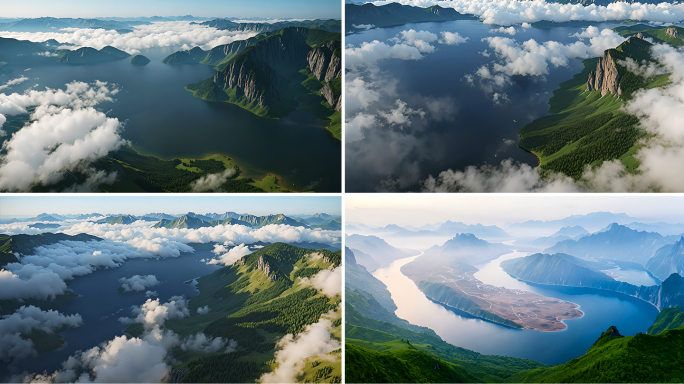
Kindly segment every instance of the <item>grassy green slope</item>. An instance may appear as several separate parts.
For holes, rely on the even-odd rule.
[[[608,332],[604,333],[594,346],[584,355],[561,365],[550,368],[531,370],[514,375],[507,381],[514,382],[549,382],[558,383],[579,382],[583,383],[592,382],[614,383],[619,382],[638,382],[645,383],[668,382],[684,382],[684,376],[684,327],[671,330],[667,330],[657,335],[638,334],[634,336],[624,337],[605,337]]]
[[[449,383],[482,382],[460,366],[435,358],[430,355],[414,349],[403,349],[390,352],[379,352],[347,343],[346,348],[346,365],[353,365],[353,369],[347,370],[346,381],[353,383],[367,382],[386,383],[395,383],[442,382]]]
[[[323,250],[315,251],[275,242],[243,258],[244,265],[236,264],[230,267],[225,267],[199,279],[197,286],[200,293],[189,300],[191,316],[180,320],[172,320],[166,323],[167,327],[182,336],[203,332],[208,336],[235,340],[238,344],[237,352],[211,355],[177,349],[173,351],[175,358],[183,362],[175,369],[188,369],[188,373],[182,378],[181,382],[238,382],[253,381],[273,368],[273,358],[277,341],[287,333],[299,333],[309,324],[317,322],[322,315],[338,307],[341,300],[339,296],[331,298],[300,282],[299,277],[312,275],[331,266],[339,266],[341,253]],[[271,281],[256,265],[259,257],[263,257],[278,277],[277,281]],[[335,322],[336,330],[334,336],[341,339],[341,322],[338,318]],[[203,315],[197,314],[197,308],[209,305],[212,311]],[[313,252],[321,253],[328,258],[314,259],[308,256]],[[141,333],[141,328],[132,326],[126,331],[132,334]],[[329,382],[336,375],[327,375]],[[330,366],[341,369],[330,362]]]
[[[239,94],[235,88],[223,89],[215,84],[212,77],[200,82],[187,85],[185,89],[192,92],[194,96],[210,101],[227,102],[237,105],[259,116],[267,118],[282,118],[296,109],[309,111],[325,122],[327,128],[337,139],[341,139],[341,113],[333,109],[321,95],[320,90],[326,84],[319,81],[305,68],[269,67],[280,77],[280,81],[274,82],[263,67],[270,65],[256,61],[253,51],[270,43],[273,39],[284,38],[302,39],[305,44],[312,48],[317,48],[332,40],[341,41],[340,33],[326,31],[319,29],[293,28],[284,28],[279,30],[266,33],[256,36],[254,43],[236,54],[228,56],[218,62],[217,67],[220,72],[232,65],[243,67],[247,77],[259,85],[262,91],[273,88],[277,97],[268,97],[267,103],[262,106],[254,101],[250,102],[245,95]],[[332,79],[330,86],[336,96],[341,94],[341,78]]]
[[[584,60],[584,69],[571,79],[560,84],[554,95],[549,101],[551,115],[542,117],[523,127],[519,131],[521,139],[519,143],[520,147],[537,155],[540,159],[541,169],[563,173],[576,179],[580,178],[587,164],[596,166],[607,160],[618,159],[632,172],[640,165],[632,155],[639,148],[638,140],[646,136],[646,133],[637,127],[638,119],[619,110],[636,90],[660,86],[668,82],[668,75],[660,75],[647,79],[634,74],[621,65],[617,64],[621,79],[622,98],[618,98],[610,93],[601,98],[600,90],[585,92],[588,74],[596,68],[597,58]],[[629,57],[639,61],[650,58],[649,45],[638,39],[632,39],[609,51],[615,62]]]
[[[652,325],[648,329],[647,333],[651,335],[655,335],[660,333],[666,330],[679,328],[684,325],[684,307],[675,306],[675,307],[666,308],[661,311],[657,317]]]

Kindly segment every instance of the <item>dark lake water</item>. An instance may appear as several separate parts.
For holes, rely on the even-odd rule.
[[[450,168],[462,170],[468,165],[497,164],[504,159],[510,158],[534,166],[538,165],[536,157],[518,147],[518,129],[537,118],[548,114],[548,101],[558,84],[569,79],[583,67],[580,60],[571,60],[569,66],[556,68],[549,65],[549,73],[544,79],[516,76],[512,78],[514,83],[497,92],[506,94],[510,101],[495,105],[492,101],[492,96],[485,93],[477,85],[473,87],[463,80],[465,74],[474,74],[478,67],[491,63],[495,58],[493,51],[482,39],[493,36],[511,37],[520,42],[533,39],[540,43],[546,41],[558,41],[566,44],[578,40],[570,35],[581,31],[581,27],[563,27],[543,29],[515,27],[518,31],[515,36],[491,32],[494,28],[473,19],[438,23],[426,23],[408,24],[392,28],[374,29],[346,36],[346,44],[358,46],[363,42],[377,40],[385,42],[405,30],[425,30],[438,35],[443,31],[456,32],[470,39],[465,43],[452,46],[434,43],[435,53],[426,53],[422,60],[407,60],[391,59],[378,61],[378,67],[398,80],[397,97],[407,102],[420,96],[454,98],[455,121],[430,122],[429,127],[414,135],[419,138],[427,138],[430,148],[428,158],[406,157],[405,162],[419,161],[420,180]],[[348,191],[372,191],[386,175],[374,175],[363,169],[353,169],[348,160],[346,176],[346,187]],[[600,29],[613,27],[618,24],[595,24]],[[486,49],[491,54],[490,58],[478,54]],[[517,144],[505,145],[504,140],[512,140]],[[417,183],[407,189],[418,189]]]
[[[398,308],[396,315],[414,324],[429,327],[449,343],[485,354],[502,355],[531,359],[550,364],[560,364],[584,354],[607,328],[614,324],[622,335],[629,336],[641,332],[645,333],[658,314],[657,308],[646,302],[623,295],[598,290],[578,288],[554,288],[529,285],[512,278],[499,267],[500,261],[527,255],[519,252],[513,252],[483,265],[476,266],[480,269],[474,276],[487,284],[523,290],[576,303],[584,313],[584,317],[565,321],[567,329],[557,332],[546,332],[513,329],[470,317],[466,314],[459,315],[427,299],[411,280],[400,272],[400,267],[416,258],[412,257],[396,261],[389,267],[377,270],[372,274],[386,284]]]
[[[31,71],[19,70],[0,78],[0,82],[24,75],[32,79],[3,92],[20,92],[36,84],[52,88],[65,88],[65,84],[75,80],[89,82],[99,80],[118,84],[121,91],[115,96],[116,102],[101,104],[98,108],[126,123],[122,136],[131,141],[133,146],[143,153],[169,159],[176,157],[196,158],[215,153],[225,154],[249,165],[258,171],[274,173],[284,178],[286,185],[295,184],[295,188],[302,188],[315,183],[315,191],[336,192],[341,191],[341,144],[326,130],[323,122],[308,112],[296,111],[282,119],[264,119],[232,104],[209,102],[194,97],[184,89],[186,85],[207,79],[215,73],[212,67],[203,65],[187,65],[173,66],[160,63],[162,59],[177,50],[156,48],[141,52],[152,61],[146,66],[134,66],[125,59],[115,62],[84,66],[54,65],[54,58],[33,62]]]
[[[210,249],[204,249],[191,253],[184,253],[175,258],[155,259],[135,259],[127,261],[120,268],[98,270],[91,274],[75,278],[69,287],[79,296],[67,302],[59,311],[67,315],[79,313],[84,321],[80,327],[68,329],[61,334],[66,344],[60,349],[45,353],[35,358],[17,361],[15,372],[41,372],[45,371],[52,372],[61,368],[61,363],[78,350],[84,351],[117,336],[123,335],[127,325],[120,323],[117,318],[131,316],[130,307],[142,305],[147,299],[144,292],[120,292],[116,289],[120,287],[119,278],[128,278],[134,275],[155,275],[162,283],[148,289],[158,293],[158,298],[163,302],[176,295],[192,296],[198,294],[193,285],[184,283],[189,280],[209,274],[221,266],[209,265],[198,260],[213,257]],[[0,377],[4,377],[8,367],[0,365]]]

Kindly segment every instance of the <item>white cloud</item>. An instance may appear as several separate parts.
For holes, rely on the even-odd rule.
[[[229,168],[220,173],[218,173],[205,175],[194,181],[190,185],[193,192],[198,192],[217,191],[228,179],[232,177],[236,174],[236,170],[233,168]]]
[[[595,57],[602,56],[604,51],[617,46],[626,39],[610,29],[601,30],[592,26],[586,28],[582,32],[572,35],[579,40],[570,44],[564,44],[554,41],[548,41],[540,43],[533,39],[528,40],[521,43],[512,38],[496,36],[484,38],[499,60],[491,65],[484,65],[478,68],[474,75],[480,79],[480,84],[485,92],[490,93],[502,88],[507,84],[511,83],[510,77],[515,75],[540,77],[548,74],[549,66],[559,67],[568,65],[570,59]],[[465,79],[472,83],[474,77],[470,76]]]
[[[340,342],[330,336],[333,325],[331,318],[336,317],[336,312],[332,312],[322,316],[317,323],[307,325],[304,331],[296,335],[288,334],[281,339],[277,344],[278,349],[275,354],[275,359],[277,367],[274,371],[262,375],[259,381],[262,383],[291,383],[296,382],[297,376],[303,372],[304,366],[304,360],[308,357],[324,354],[335,350],[341,348]]]
[[[396,108],[390,110],[386,112],[380,112],[380,116],[386,120],[388,124],[392,125],[396,124],[399,125],[408,124],[411,122],[410,117],[415,114],[421,118],[425,117],[425,113],[422,109],[415,110],[407,106],[407,103],[400,100],[395,100]]]
[[[118,89],[107,83],[97,81],[91,84],[80,82],[67,83],[66,90],[53,90],[48,88],[44,91],[28,90],[22,94],[0,94],[0,114],[20,114],[27,113],[26,107],[35,106],[35,110],[30,116],[31,121],[2,145],[6,153],[0,157],[0,190],[19,191],[26,191],[35,183],[48,185],[61,180],[65,171],[82,168],[83,164],[97,159],[126,143],[119,134],[121,125],[117,119],[111,118],[93,108],[99,103],[112,100]],[[96,173],[92,177],[99,181],[110,181],[112,177]]]
[[[66,316],[63,314],[54,310],[44,311],[37,307],[31,306],[22,306],[14,314],[2,316],[0,320],[0,361],[8,361],[17,360],[33,356],[37,354],[32,341],[22,338],[21,335],[26,335],[35,329],[41,330],[50,334],[57,330],[67,327],[79,327],[82,323],[82,318],[78,314]]]
[[[252,253],[248,246],[247,247],[244,243],[239,245],[232,248],[223,254],[219,255],[217,259],[213,259],[208,262],[208,264],[221,264],[227,266],[233,265],[237,261],[243,257]],[[216,251],[221,249],[224,246],[219,246],[215,248],[214,253],[218,254]]]
[[[149,25],[134,26],[131,33],[120,33],[115,30],[66,28],[56,32],[0,32],[0,37],[39,42],[54,39],[63,44],[73,44],[79,47],[91,47],[99,50],[106,46],[112,46],[132,54],[138,54],[142,50],[159,47],[170,47],[183,50],[187,50],[198,46],[206,50],[238,40],[244,40],[256,35],[256,32],[234,32],[221,30],[197,24],[193,24],[189,21],[172,21],[168,22],[156,22]],[[75,47],[65,47],[70,50]]]
[[[33,53],[38,56],[51,57],[58,57],[59,55],[53,52],[48,51],[44,51],[46,52]]]
[[[362,24],[358,25],[352,24],[352,27],[356,29],[370,30],[371,29],[375,28],[375,25],[371,24]]]
[[[146,290],[145,296],[148,297],[154,297],[158,296],[158,292],[157,291],[153,291],[149,290],[147,292]]]
[[[180,346],[182,350],[189,350],[209,353],[213,353],[221,351],[223,353],[230,353],[235,351],[237,347],[237,342],[234,340],[227,341],[220,337],[212,339],[207,337],[204,333],[198,333],[194,335],[190,335],[187,339],[186,338]]]
[[[8,81],[4,84],[0,86],[0,91],[18,84],[20,84],[28,80],[29,80],[29,78],[25,76],[20,76],[20,77],[12,79]],[[2,127],[2,124],[0,124],[0,127]]]
[[[186,300],[180,296],[175,296],[170,298],[168,302],[161,303],[159,299],[147,299],[146,302],[139,307],[133,307],[132,313],[137,316],[134,318],[127,318],[123,317],[118,320],[124,323],[139,323],[149,330],[158,327],[162,327],[166,320],[174,318],[183,318],[190,315],[186,305]]]
[[[507,28],[505,27],[501,27],[497,29],[493,29],[492,32],[495,32],[508,34],[512,36],[516,34],[517,30],[513,27],[511,26]]]
[[[155,275],[135,275],[129,278],[120,278],[119,281],[124,292],[137,291],[143,291],[150,287],[160,284]]]
[[[205,307],[198,307],[197,309],[197,313],[201,315],[206,314],[210,312],[210,307],[207,305],[203,306]]]
[[[458,45],[462,43],[466,43],[465,42],[470,39],[467,37],[462,37],[459,33],[455,32],[452,32],[445,31],[441,32],[442,37],[439,41],[439,43],[447,45]]]
[[[501,162],[500,166],[484,165],[480,167],[470,166],[463,171],[449,169],[440,173],[437,178],[430,175],[422,184],[424,192],[578,192],[580,189],[571,178],[561,175],[555,175],[546,180],[541,179],[536,170],[524,163],[516,164],[509,159]]]
[[[304,285],[310,285],[319,290],[324,294],[331,297],[341,294],[342,280],[342,267],[340,266],[331,270],[321,270],[310,278],[301,278],[300,282]]]

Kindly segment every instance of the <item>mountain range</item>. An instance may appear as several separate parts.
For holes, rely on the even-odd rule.
[[[397,249],[389,244],[384,240],[376,236],[352,235],[346,237],[345,242],[346,246],[356,253],[367,256],[356,260],[369,270],[372,271],[378,268],[385,267],[397,260],[408,257],[418,255],[419,251]]]
[[[584,258],[603,258],[630,261],[645,265],[658,249],[667,244],[672,244],[675,240],[671,238],[667,238],[657,233],[636,231],[625,226],[614,223],[599,232],[585,236],[577,240],[564,240],[543,251],[547,253],[563,253]]]
[[[444,8],[437,5],[424,8],[396,3],[390,3],[385,5],[377,6],[371,3],[367,3],[362,5],[352,4],[345,4],[345,26],[347,33],[354,32],[370,28],[377,28],[400,25],[409,23],[445,21],[467,19],[474,19],[473,16],[461,14],[452,8]]]
[[[596,269],[593,265],[576,257],[565,254],[535,254],[525,257],[503,261],[500,265],[504,271],[515,278],[523,281],[537,284],[597,288],[625,294],[645,301],[650,303],[660,310],[672,306],[684,306],[684,278],[677,273],[673,273],[663,280],[660,285],[646,286],[638,286],[625,282],[618,281]]]
[[[186,89],[192,92],[194,96],[210,101],[227,102],[237,105],[259,116],[270,118],[282,118],[297,109],[306,110],[329,122],[328,129],[337,138],[341,138],[341,33],[322,29],[291,26],[266,32],[251,38],[216,47],[209,52],[196,48],[188,51],[176,52],[163,60],[167,64],[190,63],[206,64],[215,66],[217,73],[209,79],[188,85]]]

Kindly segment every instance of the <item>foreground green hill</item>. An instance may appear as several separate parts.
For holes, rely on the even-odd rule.
[[[287,334],[298,334],[308,325],[318,322],[322,315],[338,308],[341,301],[340,295],[329,297],[308,285],[302,283],[301,278],[310,277],[323,270],[341,265],[341,253],[324,250],[313,251],[283,243],[275,243],[266,246],[243,258],[231,266],[224,267],[207,276],[197,279],[197,289],[201,292],[189,300],[190,317],[168,321],[165,326],[182,336],[202,332],[209,337],[221,337],[238,342],[236,351],[225,354],[211,354],[173,349],[174,357],[182,363],[174,367],[175,371],[187,370],[182,375],[180,382],[253,382],[266,372],[272,371],[275,367],[273,360],[277,341]],[[303,377],[317,377],[323,382],[340,382],[340,360],[331,355],[309,357]],[[333,337],[341,341],[341,319],[339,315],[334,321]],[[142,331],[141,326],[133,325],[126,331],[135,335]],[[210,311],[205,314],[198,314],[196,309],[209,305]],[[318,254],[322,257],[311,257],[312,253]]]
[[[635,36],[629,39],[616,48],[605,51],[603,57],[584,60],[584,69],[570,80],[561,83],[550,100],[549,116],[542,117],[523,127],[519,131],[521,139],[519,143],[520,147],[535,154],[540,160],[541,171],[561,172],[579,181],[587,164],[597,166],[608,160],[619,159],[629,171],[634,171],[640,163],[632,156],[640,146],[639,140],[647,136],[646,132],[638,127],[638,119],[622,111],[621,107],[638,89],[647,89],[662,86],[668,82],[669,75],[665,74],[647,78],[634,74],[621,64],[627,57],[640,63],[645,60],[650,63],[654,60],[650,53],[651,43]]]
[[[614,326],[605,331],[585,355],[558,366],[522,372],[511,377],[506,381],[513,382],[541,382],[564,383],[575,382],[579,383],[596,382],[608,383],[627,382],[653,383],[670,382],[684,382],[684,328],[668,330],[656,335],[649,335],[640,333],[634,336],[622,337]]]
[[[355,369],[347,370],[346,382],[356,383],[367,382],[382,382],[405,383],[424,382],[429,383],[434,382],[455,383],[482,382],[458,365],[446,362],[414,349],[403,349],[390,352],[378,352],[347,343],[345,350],[347,362],[353,362]]]
[[[682,327],[684,324],[684,307],[676,306],[674,307],[666,308],[661,311],[647,332],[650,335],[655,335],[669,329],[674,329]]]

